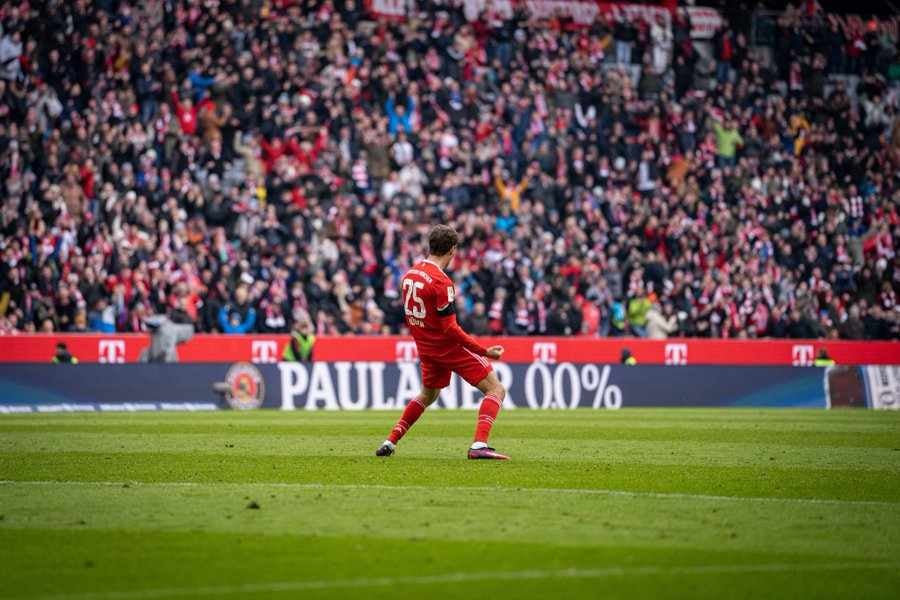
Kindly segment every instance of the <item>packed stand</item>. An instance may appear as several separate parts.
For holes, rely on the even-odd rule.
[[[59,2],[6,3],[0,10],[0,186],[0,327],[1,331],[146,331],[148,316],[161,313],[210,333],[283,332],[308,321],[318,334],[403,332],[398,277],[422,254],[424,235],[434,222],[453,224],[465,240],[453,268],[462,325],[475,334],[558,334],[725,337],[898,338],[900,131],[896,90],[886,78],[897,59],[896,40],[880,35],[877,58],[855,57],[851,39],[819,46],[800,18],[780,23],[777,66],[770,70],[752,58],[745,18],[716,33],[711,60],[698,55],[682,12],[669,29],[657,21],[602,19],[586,30],[563,19],[532,24],[523,15],[484,14],[472,23],[451,3],[417,2],[420,12],[405,21],[373,21],[355,0],[311,2]],[[857,89],[831,84],[828,75],[851,68],[861,75]]]

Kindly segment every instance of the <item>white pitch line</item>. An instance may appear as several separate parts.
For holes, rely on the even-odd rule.
[[[497,572],[463,572],[418,576],[363,578],[353,579],[265,582],[231,585],[170,588],[100,592],[74,593],[42,596],[40,600],[136,600],[160,598],[174,596],[216,596],[271,592],[287,592],[349,588],[390,587],[409,585],[447,584],[480,581],[511,581],[553,579],[593,579],[613,577],[668,575],[744,574],[748,573],[829,571],[836,570],[896,570],[900,565],[883,563],[828,563],[810,564],[772,563],[768,564],[754,564],[671,566],[654,565],[640,566],[615,566],[591,569],[532,570]]]
[[[707,501],[744,501],[770,503],[787,503],[899,507],[900,502],[868,500],[851,500],[816,498],[803,498],[713,495],[671,492],[657,492],[635,491],[595,488],[553,488],[486,486],[430,486],[414,484],[409,485],[363,484],[296,483],[286,482],[203,482],[180,481],[158,482],[63,480],[59,481],[47,480],[0,480],[0,486],[31,485],[50,486],[54,485],[67,486],[104,486],[121,487],[126,484],[135,486],[154,487],[245,487],[250,486],[320,490],[371,490],[394,491],[411,490],[422,491],[485,492],[491,493],[504,492],[587,495],[664,499],[681,499]]]

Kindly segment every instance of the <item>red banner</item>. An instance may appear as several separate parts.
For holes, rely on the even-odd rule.
[[[900,16],[886,16],[878,17],[872,16],[870,20],[858,15],[845,15],[829,14],[826,18],[830,21],[837,21],[846,36],[851,37],[855,35],[864,35],[868,30],[873,29],[881,33],[885,33],[894,39],[896,39],[900,30]]]
[[[610,2],[606,0],[463,0],[464,13],[468,21],[475,21],[486,11],[491,11],[506,19],[512,14],[514,5],[523,5],[532,19],[543,20],[555,17],[569,17],[576,26],[589,26],[601,15],[611,14],[615,17],[622,16],[631,20],[644,19],[651,23],[661,18],[668,29],[671,25],[671,16],[674,10],[674,2],[666,1],[655,4],[648,4],[625,2]],[[720,14],[715,8],[688,6],[685,8],[690,15],[692,26],[690,35],[694,38],[711,38],[723,21]],[[366,6],[371,14],[381,18],[405,20],[410,13],[416,10],[415,0],[366,0]]]
[[[838,364],[857,365],[900,365],[900,342],[860,342],[821,340],[726,340],[682,339],[654,340],[627,338],[566,338],[508,337],[483,340],[487,343],[500,343],[507,349],[503,361],[513,363],[529,363],[534,361],[612,364],[618,363],[623,348],[628,348],[640,364],[699,365],[811,365],[818,351],[823,347]],[[57,341],[66,343],[70,352],[82,362],[119,363],[138,361],[140,352],[149,344],[149,335],[102,335],[98,334],[64,335],[36,334],[0,337],[0,362],[51,362]],[[288,339],[286,335],[255,336],[203,334],[180,346],[178,352],[181,362],[230,362],[245,361],[268,363],[279,361]],[[408,337],[326,337],[322,336],[315,344],[313,359],[323,361],[406,361],[416,359],[415,343]]]
[[[371,13],[377,16],[392,19],[405,19],[407,15],[407,10],[414,10],[414,3],[409,0],[366,0],[366,6]]]

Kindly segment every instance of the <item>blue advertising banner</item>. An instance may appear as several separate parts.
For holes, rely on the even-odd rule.
[[[824,379],[825,369],[782,367],[683,367],[645,366],[631,367],[569,363],[549,364],[536,362],[528,365],[495,363],[494,368],[508,392],[504,407],[546,409],[601,408],[612,409],[642,406],[733,406],[826,408]],[[279,363],[282,407],[286,409],[333,410],[387,409],[403,406],[418,393],[420,384],[418,366],[415,362],[385,363],[348,362],[307,365],[295,363]],[[454,376],[436,404],[440,407],[472,409],[477,407],[481,394]]]
[[[288,410],[397,410],[418,394],[421,384],[418,362],[354,362],[251,364],[94,364],[72,365],[0,364],[0,413],[23,412],[136,410],[195,410],[277,408]],[[709,366],[632,366],[536,362],[528,364],[494,363],[495,372],[508,389],[505,408],[552,409],[646,407],[764,407],[825,408],[834,405],[867,407],[867,388],[875,385],[864,378],[862,367],[825,368]],[[454,376],[435,406],[439,409],[475,409],[480,401],[480,392]]]

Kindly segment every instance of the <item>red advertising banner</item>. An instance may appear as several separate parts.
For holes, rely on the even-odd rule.
[[[713,38],[717,30],[723,25],[724,21],[719,13],[715,8],[691,6],[686,8],[690,18],[691,26],[691,37],[697,39],[709,39]]]
[[[614,364],[619,362],[622,349],[628,348],[640,364],[695,365],[811,365],[818,351],[823,348],[839,365],[900,365],[900,342],[862,342],[819,340],[728,340],[682,339],[654,340],[627,338],[572,338],[506,337],[485,339],[485,343],[505,345],[503,361],[508,363],[563,362]],[[80,362],[129,363],[138,361],[141,351],[149,344],[149,336],[137,334],[113,335],[92,334],[68,335],[36,334],[0,337],[0,362],[51,362],[57,342],[64,342],[70,351]],[[180,362],[238,362],[273,363],[279,361],[289,337],[285,335],[238,335],[200,334],[178,348]],[[411,338],[395,336],[377,337],[321,336],[315,343],[313,358],[318,361],[372,361],[387,362],[416,360],[416,348]]]
[[[887,34],[895,40],[900,32],[900,16],[887,16],[875,17],[874,15],[869,19],[859,15],[844,15],[830,14],[826,16],[829,22],[836,21],[840,26],[846,36],[851,37],[855,35],[864,35],[870,28],[874,28],[878,32]]]
[[[574,23],[581,25],[589,25],[595,21],[600,12],[597,2],[582,2],[571,0],[526,0],[524,3],[531,17],[540,20],[563,16],[571,18]]]
[[[589,26],[601,15],[621,16],[631,20],[643,19],[651,23],[660,18],[668,29],[671,25],[672,2],[661,2],[657,4],[644,4],[624,2],[609,2],[605,0],[463,0],[464,13],[469,21],[475,21],[486,11],[491,11],[504,18],[508,18],[516,5],[524,6],[531,18],[537,20],[543,20],[555,17],[567,17],[577,26]],[[720,14],[715,8],[688,6],[685,8],[690,16],[692,25],[691,32],[692,38],[709,39],[723,22]],[[404,19],[416,10],[415,0],[367,0],[366,5],[370,13],[377,17],[391,19]]]
[[[366,5],[369,11],[376,16],[392,19],[405,19],[407,15],[408,11],[414,10],[414,2],[411,0],[367,0]]]

